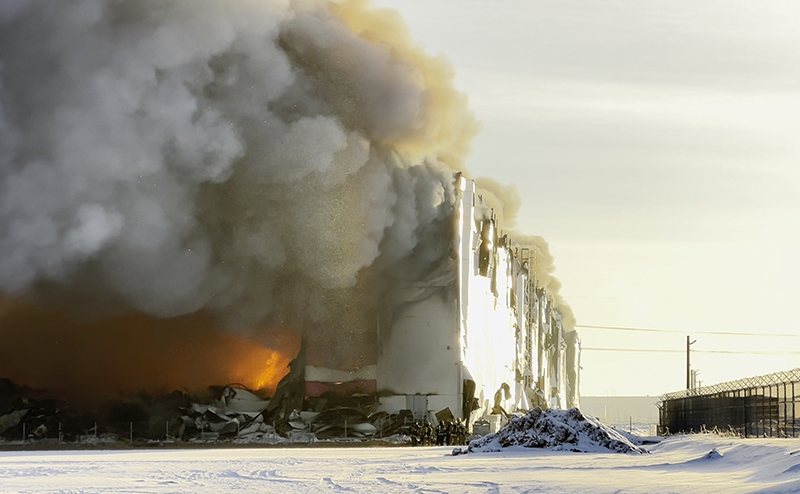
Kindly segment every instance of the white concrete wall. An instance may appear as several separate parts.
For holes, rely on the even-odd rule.
[[[480,408],[471,415],[471,419],[487,418],[492,414],[495,394],[505,383],[511,394],[501,393],[500,405],[508,412],[537,405],[564,408],[573,389],[567,385],[566,349],[560,317],[552,308],[546,294],[539,290],[512,246],[500,242],[500,235],[493,236],[491,248],[493,270],[483,276],[480,271],[481,230],[484,226],[497,229],[496,221],[486,215],[473,181],[459,177],[456,186],[459,199],[455,221],[455,260],[452,267],[457,273],[455,286],[442,287],[431,296],[395,307],[379,332],[380,352],[378,359],[378,388],[383,394],[382,402],[387,411],[393,412],[406,407],[408,395],[427,395],[428,409],[432,414],[448,406],[456,417],[462,417],[463,381],[466,377],[474,380]]]
[[[405,395],[429,395],[429,409],[435,412],[448,406],[455,415],[460,408],[460,396],[459,353],[455,297],[447,295],[453,288],[443,287],[429,298],[403,305],[392,314],[390,328],[381,329],[380,352],[378,356],[378,391],[385,395],[393,395],[399,398],[383,400],[384,406],[390,413],[405,408]],[[402,407],[395,410],[396,405]]]
[[[481,410],[475,413],[478,417],[490,414],[494,403],[495,394],[505,382],[513,392],[516,384],[515,376],[517,344],[515,330],[516,315],[509,305],[511,284],[509,256],[501,249],[495,260],[495,293],[492,289],[492,277],[485,277],[478,274],[477,254],[472,247],[472,243],[464,239],[460,246],[462,253],[461,257],[471,257],[471,270],[459,280],[462,286],[460,303],[462,307],[461,313],[468,316],[461,321],[462,356],[464,364],[476,383],[476,395],[479,399]],[[515,400],[512,392],[511,398],[501,400],[501,405],[508,412],[513,411]]]

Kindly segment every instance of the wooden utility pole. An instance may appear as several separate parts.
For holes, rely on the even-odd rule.
[[[689,390],[691,389],[691,376],[690,355],[691,345],[697,341],[690,341],[690,337],[691,336],[687,335],[686,342],[686,389]]]

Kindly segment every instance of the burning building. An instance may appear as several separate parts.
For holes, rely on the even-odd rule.
[[[502,190],[490,191],[457,174],[479,127],[445,59],[430,56],[412,41],[396,12],[371,8],[365,0],[256,1],[244,0],[83,0],[68,2],[3,1],[0,12],[0,377],[69,397],[79,394],[98,400],[142,391],[161,392],[237,382],[297,405],[306,396],[369,394],[378,398],[386,411],[409,409],[418,414],[448,409],[456,416],[471,417],[538,405],[567,406],[577,401],[578,344],[568,306],[559,297],[546,244],[540,239],[501,234],[500,227],[511,228],[515,199]],[[294,357],[290,385],[275,388]]]

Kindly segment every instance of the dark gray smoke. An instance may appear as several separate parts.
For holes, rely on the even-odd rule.
[[[420,235],[431,222],[445,213],[442,206],[451,196],[452,169],[458,166],[477,127],[461,95],[452,88],[450,68],[443,61],[427,57],[410,39],[395,13],[370,10],[364,2],[217,0],[6,0],[0,4],[0,290],[91,311],[137,311],[164,318],[205,310],[221,316],[229,325],[246,326],[300,308],[317,322],[327,319],[351,296],[361,273],[380,257],[385,266],[419,248]]]

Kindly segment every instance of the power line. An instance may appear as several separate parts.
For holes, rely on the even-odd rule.
[[[575,328],[596,329],[623,331],[649,332],[658,333],[666,333],[683,334],[690,333],[694,335],[697,334],[720,335],[745,336],[783,337],[800,338],[800,334],[781,334],[759,333],[726,332],[722,331],[696,331],[680,330],[662,329],[646,328],[624,327],[612,326],[584,325],[576,324]]]
[[[794,351],[737,351],[715,350],[691,350],[695,353],[716,354],[726,354],[749,355],[796,355],[800,354],[800,352]]]
[[[692,350],[692,353],[711,354],[724,354],[747,355],[798,355],[800,352],[796,351],[738,351],[716,350]],[[685,350],[655,349],[647,349],[633,348],[629,349],[621,348],[607,348],[581,347],[581,350],[596,351],[621,352],[640,353],[676,353],[685,354]]]
[[[680,350],[642,349],[633,349],[611,348],[603,348],[581,347],[581,351],[587,350],[592,351],[598,351],[621,352],[629,352],[652,353],[685,353],[685,351]]]

